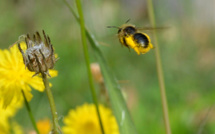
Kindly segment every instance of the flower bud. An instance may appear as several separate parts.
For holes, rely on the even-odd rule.
[[[25,38],[25,42],[27,47],[26,51],[25,49],[24,51],[18,43],[18,47],[21,53],[22,53],[23,59],[25,66],[31,71],[36,73],[32,76],[34,76],[40,73],[44,73],[49,75],[50,77],[48,70],[53,68],[56,61],[55,55],[54,54],[54,50],[49,37],[46,35],[44,31],[43,32],[44,39],[43,41],[38,31],[37,33],[33,35],[33,41],[27,33],[27,36]]]

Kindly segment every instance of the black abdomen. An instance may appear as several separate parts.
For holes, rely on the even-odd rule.
[[[133,36],[134,40],[143,47],[146,48],[149,44],[149,40],[148,39],[144,34],[140,33],[135,33]]]

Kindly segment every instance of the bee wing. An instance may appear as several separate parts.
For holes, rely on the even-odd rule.
[[[101,46],[111,47],[110,46],[112,45],[108,43],[104,43],[108,40],[114,40],[119,41],[117,40],[118,38],[118,34],[113,34],[115,35],[111,34],[108,34],[108,35],[101,37],[101,40],[103,41],[98,41]]]
[[[137,29],[142,31],[143,30],[163,30],[171,28],[169,27],[137,27]]]

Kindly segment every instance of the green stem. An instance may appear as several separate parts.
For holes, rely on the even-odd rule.
[[[201,122],[200,127],[199,126],[197,134],[202,134],[205,126],[209,118],[209,116],[213,110],[215,106],[215,104],[213,104],[208,110],[205,116]]]
[[[107,61],[105,60],[101,51],[98,47],[99,45],[97,41],[96,41],[94,36],[89,32],[86,26],[85,25],[85,29],[86,35],[90,43],[93,44],[93,46],[92,44],[93,49],[97,50],[95,51],[99,53],[98,57],[101,58],[102,61],[105,62]],[[78,15],[76,15],[75,11],[73,9],[66,0],[63,0],[63,1],[65,4],[69,9],[75,18],[77,22],[79,22],[80,25],[80,20]]]
[[[81,31],[82,41],[84,52],[85,59],[87,68],[89,83],[93,99],[94,102],[96,106],[96,109],[100,125],[100,126],[102,133],[103,134],[105,133],[104,130],[102,123],[102,122],[99,110],[97,97],[96,94],[95,87],[94,87],[92,74],[90,68],[90,63],[88,49],[86,39],[86,34],[84,20],[82,9],[82,6],[80,0],[76,0],[77,7],[80,18],[80,23]]]
[[[25,103],[25,105],[26,107],[30,118],[33,126],[37,134],[39,134],[39,132],[35,121],[34,117],[32,113],[32,111],[28,102],[25,95],[23,90],[22,89],[22,93]]]
[[[153,30],[154,40],[155,45],[156,43],[155,52],[157,68],[158,77],[160,89],[161,99],[162,102],[163,116],[165,124],[166,134],[171,134],[171,130],[170,125],[168,111],[168,107],[166,95],[165,88],[164,78],[162,68],[162,64],[160,56],[159,48],[156,32],[156,30]],[[148,11],[151,25],[153,26],[151,27],[156,27],[154,12],[152,0],[147,0],[148,7]]]
[[[69,9],[73,15],[75,17],[76,21],[80,22],[79,18],[76,14],[75,12],[67,1],[68,0],[63,0],[63,1],[65,4]]]
[[[54,133],[52,134],[59,134],[60,132],[58,130],[59,125],[58,122],[58,118],[55,104],[53,96],[51,90],[49,86],[49,81],[48,83],[47,75],[45,73],[41,73],[42,75],[43,81],[45,88],[46,93],[48,98],[51,110],[53,121],[53,131]]]

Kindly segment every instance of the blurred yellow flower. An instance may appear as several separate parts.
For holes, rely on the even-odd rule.
[[[0,97],[3,101],[3,107],[6,108],[11,102],[14,98],[17,101],[23,100],[22,94],[21,90],[23,90],[28,101],[30,101],[33,95],[31,93],[31,87],[32,87],[36,90],[40,91],[44,91],[44,87],[42,79],[38,76],[32,77],[34,74],[34,72],[30,72],[25,66],[23,62],[22,54],[20,52],[17,46],[17,44],[16,44],[11,47],[11,48],[3,50],[0,49]],[[57,71],[53,70],[51,71],[50,69],[50,74],[52,77],[57,76]],[[25,42],[21,42],[20,44],[23,48],[27,46],[26,45]]]
[[[39,131],[40,134],[48,134],[51,130],[51,123],[49,119],[42,119],[44,120],[39,120],[37,123],[37,127]]]
[[[74,110],[70,110],[68,115],[64,118],[64,122],[65,126],[61,129],[64,133],[65,134],[101,134],[101,131],[99,121],[97,116],[96,109],[94,104],[85,104],[83,105],[78,107]],[[100,114],[101,114],[102,123],[104,128],[105,134],[119,134],[118,126],[115,118],[112,114],[111,110],[110,109],[103,106],[104,105],[99,105]]]
[[[12,122],[11,124],[11,128],[12,134],[24,134],[24,133],[21,126],[17,123],[16,122]]]
[[[0,134],[8,134],[12,131],[16,133],[14,134],[22,134],[22,131],[20,127],[17,123],[13,122],[9,122],[9,119],[14,116],[16,112],[22,105],[21,103],[18,103],[14,101],[11,102],[11,105],[8,106],[7,109],[5,109],[2,107],[3,103],[4,102],[0,101]]]
[[[51,133],[51,125],[52,127],[50,120],[48,119],[44,119],[37,121],[36,125],[37,125],[38,130],[40,134],[47,134]],[[38,133],[34,130],[32,130],[27,133],[29,134],[36,134]]]

